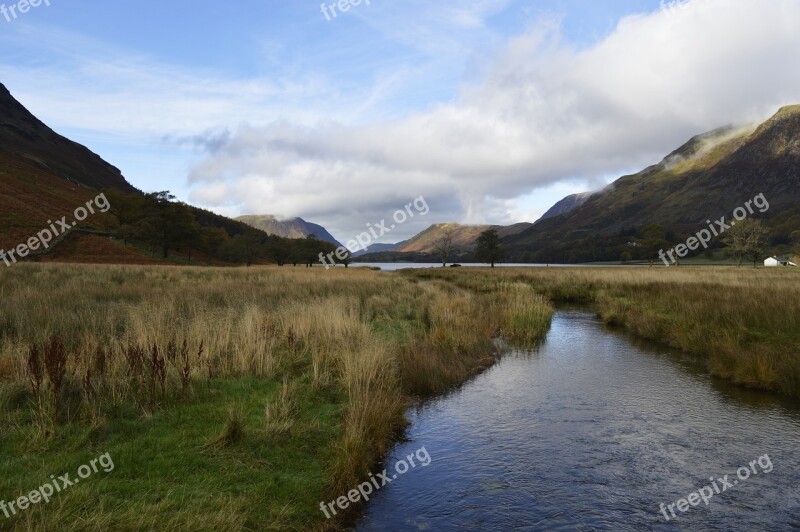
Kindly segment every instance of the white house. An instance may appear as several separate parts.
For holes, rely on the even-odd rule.
[[[789,259],[785,257],[780,257],[774,256],[765,260],[764,263],[765,267],[791,266],[798,266],[794,263],[789,260]]]

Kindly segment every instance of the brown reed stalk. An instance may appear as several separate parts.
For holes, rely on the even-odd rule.
[[[38,346],[34,343],[30,348],[27,363],[28,374],[36,402],[37,408],[40,406],[40,397],[41,387],[44,376],[40,352]]]
[[[145,352],[143,348],[137,345],[131,343],[123,351],[129,367],[129,376],[137,378],[141,375],[145,359]]]
[[[151,349],[150,367],[151,371],[150,380],[151,386],[150,391],[151,405],[155,406],[156,402],[157,385],[160,385],[162,392],[162,398],[166,392],[165,387],[166,373],[165,369],[166,365],[164,358],[160,356],[158,346],[154,343]]]
[[[98,344],[95,354],[94,361],[94,365],[99,377],[102,378],[106,377],[108,355],[106,349],[104,349],[102,345]]]
[[[57,423],[57,419],[60,403],[60,398],[66,372],[67,355],[65,347],[61,338],[57,336],[53,336],[45,349],[44,358],[45,369],[52,389],[53,397],[53,424]]]
[[[290,326],[287,332],[287,342],[290,348],[294,348],[293,347],[297,338],[293,326]]]
[[[86,401],[90,404],[96,392],[96,391],[92,382],[92,373],[91,368],[87,368],[86,374],[84,376],[82,380],[82,385]]]
[[[167,346],[166,353],[166,358],[169,362],[174,364],[176,360],[178,355],[178,351],[176,342],[173,337],[169,342]]]
[[[189,388],[191,376],[191,369],[188,345],[186,339],[184,339],[180,350],[180,356],[182,364],[180,374],[182,390],[182,394],[185,396]]]

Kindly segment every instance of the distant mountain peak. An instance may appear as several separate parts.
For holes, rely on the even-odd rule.
[[[250,226],[261,230],[271,235],[279,236],[285,238],[305,238],[312,234],[320,240],[331,243],[337,246],[342,246],[323,226],[309,222],[299,217],[282,219],[273,215],[266,214],[264,215],[246,215],[236,218],[237,221],[243,222]]]
[[[595,192],[584,192],[569,195],[558,202],[542,215],[536,223],[564,214],[571,212],[574,209],[584,204]]]

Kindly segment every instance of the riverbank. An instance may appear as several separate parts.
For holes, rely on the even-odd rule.
[[[319,511],[319,502],[340,497],[366,477],[400,435],[408,402],[455,387],[494,362],[492,337],[500,333],[513,344],[530,345],[545,336],[552,314],[551,304],[525,283],[502,283],[478,293],[438,280],[421,280],[363,270],[271,268],[228,269],[168,267],[43,265],[25,264],[0,274],[0,425],[0,500],[10,501],[28,493],[52,476],[76,470],[99,453],[108,453],[116,465],[113,472],[88,479],[49,502],[1,518],[4,527],[60,528],[69,523],[88,529],[212,528],[223,530],[286,528],[335,528]]]
[[[628,268],[488,269],[464,271],[445,269],[403,271],[404,275],[422,280],[443,280],[475,292],[491,291],[499,283],[523,283],[555,302],[593,303],[606,323],[621,326],[644,338],[657,341],[704,358],[711,374],[744,386],[774,391],[793,397],[800,397],[800,274],[795,269],[705,268]]]
[[[742,384],[798,396],[799,275],[787,270],[661,268],[441,269],[406,271],[398,275],[359,269],[254,268],[230,269],[168,267],[47,265],[23,264],[0,274],[0,424],[0,500],[9,501],[107,451],[117,468],[58,495],[57,500],[11,516],[4,524],[24,528],[55,528],[74,522],[85,528],[215,528],[223,530],[284,528],[333,529],[343,523],[325,520],[318,503],[341,497],[370,474],[402,433],[408,404],[457,386],[496,362],[493,336],[501,335],[514,346],[532,346],[547,333],[555,301],[594,304],[606,323],[624,326],[637,334],[705,357],[710,372]],[[50,371],[58,373],[58,352],[66,353],[56,402]],[[32,359],[42,362],[38,386],[33,369]]]
[[[407,438],[391,450],[387,468],[424,445],[434,459],[431,467],[414,469],[373,498],[355,528],[357,532],[396,530],[603,530],[789,530],[796,521],[800,494],[795,488],[800,460],[800,402],[771,393],[747,389],[712,377],[687,354],[607,326],[587,305],[563,305],[558,307],[545,341],[534,351],[509,352],[492,367],[453,392],[411,410]],[[737,487],[715,495],[709,503],[661,512],[661,504],[667,505],[706,485],[711,474],[740,482]],[[741,471],[736,468],[759,458],[769,467]]]

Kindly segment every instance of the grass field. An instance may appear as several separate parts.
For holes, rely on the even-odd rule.
[[[710,372],[743,384],[800,396],[800,275],[797,271],[720,268],[564,268],[407,270],[397,274],[358,269],[264,267],[244,269],[42,264],[21,264],[0,273],[0,501],[11,501],[63,473],[73,472],[96,456],[109,452],[115,467],[7,519],[0,512],[0,528],[96,530],[187,529],[253,530],[276,529],[335,529],[342,523],[326,521],[318,505],[344,494],[375,469],[394,441],[402,436],[405,408],[416,399],[450,389],[493,363],[496,355],[492,338],[499,335],[518,346],[532,346],[547,333],[555,302],[576,302],[594,305],[606,321],[706,358]]]
[[[525,284],[554,302],[577,302],[594,304],[606,322],[624,327],[642,337],[658,341],[705,358],[712,374],[746,386],[774,391],[800,398],[800,270],[793,268],[758,269],[748,268],[681,267],[671,268],[539,268],[462,271],[448,270],[405,270],[404,275],[421,280],[444,280],[477,293],[494,291],[496,284],[518,283]]]
[[[0,272],[0,456],[0,500],[12,501],[64,472],[73,472],[96,456],[108,452],[115,464],[113,472],[95,475],[61,493],[48,504],[40,504],[7,518],[0,512],[0,526],[24,529],[125,530],[158,529],[323,529],[338,526],[325,520],[318,503],[341,495],[368,476],[403,430],[405,409],[415,398],[447,390],[494,362],[493,336],[500,334],[519,345],[533,344],[547,332],[552,312],[551,304],[525,284],[507,283],[478,294],[439,280],[426,281],[365,270],[286,268],[215,269],[209,268],[22,264]]]

